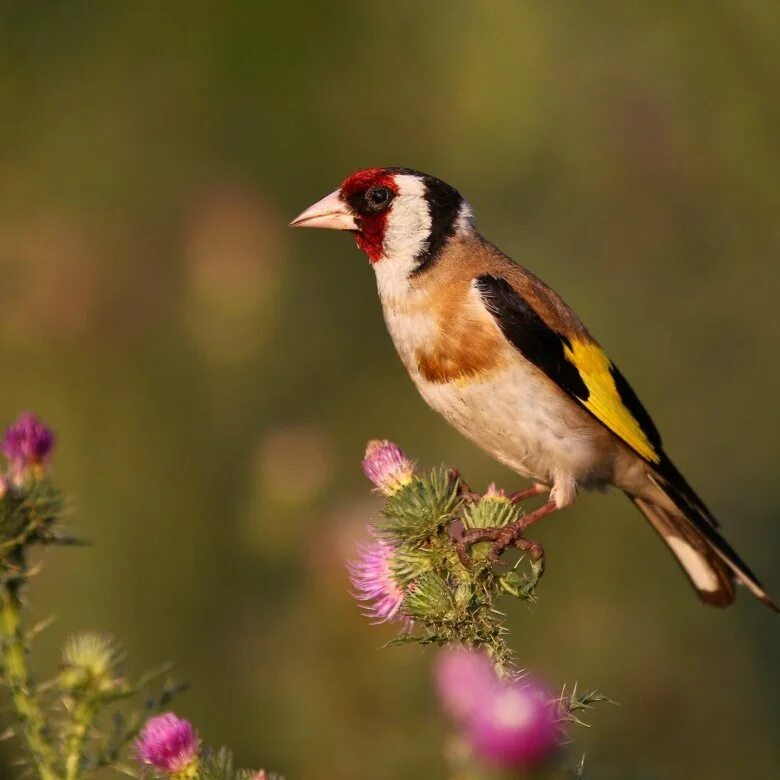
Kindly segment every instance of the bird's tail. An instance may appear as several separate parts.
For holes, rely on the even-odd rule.
[[[702,601],[715,606],[726,606],[732,603],[735,597],[735,582],[742,584],[767,606],[776,611],[780,611],[750,569],[717,530],[713,518],[702,514],[703,505],[684,481],[679,489],[659,475],[648,475],[660,494],[658,503],[645,496],[628,495],[649,521],[669,548],[693,585]],[[693,503],[688,492],[697,500]]]

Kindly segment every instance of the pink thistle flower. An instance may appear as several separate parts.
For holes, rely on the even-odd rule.
[[[348,563],[348,568],[355,598],[364,604],[364,613],[376,622],[386,622],[396,617],[404,598],[405,592],[395,579],[392,570],[392,563],[396,548],[391,544],[381,539],[377,539],[370,544],[358,546],[359,559]]]
[[[367,445],[364,459],[362,463],[364,473],[368,479],[372,481],[382,493],[389,496],[411,482],[414,475],[414,464],[396,444],[386,440],[370,440]]]
[[[495,500],[509,503],[509,499],[503,489],[497,487],[495,483],[490,483],[487,490],[483,496],[484,499]]]
[[[466,724],[466,733],[474,752],[488,763],[502,768],[526,769],[542,763],[558,750],[561,733],[554,701],[540,685],[526,679],[502,682],[472,713]]]
[[[467,718],[488,698],[492,696],[499,683],[492,663],[485,653],[460,647],[458,648],[446,648],[439,654],[434,667],[434,677],[439,697],[444,707],[455,719],[462,720]]]
[[[169,774],[184,771],[196,765],[199,748],[199,739],[196,731],[188,721],[177,717],[174,713],[168,712],[149,719],[143,728],[136,743],[137,756],[141,762]]]
[[[14,424],[7,429],[0,445],[0,449],[9,460],[14,477],[18,479],[34,469],[41,469],[46,466],[50,458],[55,442],[55,435],[36,415],[30,412],[23,412]]]
[[[528,678],[516,679],[503,679],[498,676],[492,663],[484,652],[460,648],[443,650],[437,661],[434,672],[438,693],[444,707],[457,722],[474,754],[490,765],[507,769],[526,769],[541,763],[558,749],[561,732],[556,704],[543,687]]]

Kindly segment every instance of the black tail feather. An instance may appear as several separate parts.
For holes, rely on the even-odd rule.
[[[771,599],[753,572],[717,530],[718,523],[703,503],[668,458],[664,457],[661,468],[647,475],[658,489],[673,505],[673,510],[663,500],[655,502],[645,497],[630,496],[671,550],[687,575],[702,600],[710,604],[725,606],[733,602],[735,594],[734,583],[742,584],[767,606],[779,613],[780,609]]]

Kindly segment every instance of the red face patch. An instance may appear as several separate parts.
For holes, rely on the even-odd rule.
[[[356,171],[344,181],[340,188],[341,198],[350,205],[360,229],[354,234],[357,245],[369,258],[372,263],[377,261],[382,257],[384,238],[390,208],[373,214],[365,205],[364,196],[371,189],[383,186],[395,195],[399,192],[393,173],[383,168],[369,168]]]
[[[398,188],[395,182],[393,174],[384,168],[366,168],[358,171],[349,176],[342,184],[340,190],[344,199],[348,199],[350,196],[364,192],[375,186],[385,186],[397,194]]]

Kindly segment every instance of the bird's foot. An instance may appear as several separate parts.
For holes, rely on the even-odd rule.
[[[558,508],[554,500],[550,500],[534,511],[500,529],[493,542],[489,555],[491,562],[497,562],[504,550],[511,545],[521,548],[517,542],[524,542],[522,537],[527,528],[539,520],[555,511]]]
[[[545,554],[543,546],[540,543],[529,540],[523,538],[515,539],[515,547],[522,552],[528,555],[531,561],[531,566],[534,578],[534,583],[538,581],[544,573],[545,565]]]
[[[447,476],[450,482],[457,484],[459,495],[464,498],[467,502],[475,502],[481,498],[481,495],[472,490],[468,483],[465,480],[458,469],[453,467],[447,469]]]
[[[543,547],[539,543],[521,538],[515,540],[515,547],[530,558],[530,572],[522,576],[515,568],[504,574],[499,575],[498,580],[500,587],[508,593],[522,600],[533,600],[536,589],[544,573],[545,565],[545,556]]]
[[[476,528],[465,531],[457,543],[456,549],[460,560],[467,568],[471,568],[472,562],[469,550],[472,545],[482,542],[492,542],[491,548],[488,554],[488,559],[491,564],[497,563],[507,547],[513,546],[522,551],[527,553],[536,564],[540,564],[543,571],[544,553],[542,546],[537,543],[524,539],[523,535],[529,526],[553,512],[558,508],[555,502],[551,500],[532,512],[516,521],[503,527],[483,528]]]
[[[471,568],[472,562],[470,551],[471,546],[478,543],[487,541],[495,543],[500,533],[503,529],[495,527],[491,528],[478,528],[467,530],[463,534],[458,540],[456,546],[456,550],[461,563],[467,568]]]

